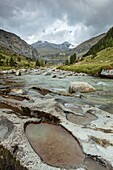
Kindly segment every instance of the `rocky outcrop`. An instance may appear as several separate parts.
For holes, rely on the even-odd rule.
[[[103,69],[100,74],[101,77],[112,78],[113,78],[113,69],[107,70],[105,70]]]
[[[38,52],[30,45],[29,45],[23,40],[18,36],[12,33],[4,31],[5,30],[0,30],[0,46],[10,50],[14,52],[15,53],[25,56],[27,58],[35,59],[38,58]]]
[[[96,89],[86,82],[71,82],[69,86],[69,90],[68,88],[69,93],[80,92],[92,92],[96,91]]]

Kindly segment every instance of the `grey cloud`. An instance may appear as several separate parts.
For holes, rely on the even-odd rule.
[[[84,38],[80,37],[75,36],[75,38],[77,37],[77,42],[81,42],[84,39],[92,36],[93,35],[98,34],[105,31],[110,27],[112,26],[113,22],[113,1],[111,0],[31,0],[0,0],[0,27],[6,29],[6,30],[14,32],[19,35],[25,39],[28,39],[28,36],[32,35],[36,35],[38,37],[43,31],[43,39],[45,33],[45,40],[48,36],[48,38],[58,39],[60,42],[60,32],[58,33],[56,28],[52,29],[57,32],[56,33],[54,32],[46,34],[46,29],[51,26],[56,20],[60,20],[63,21],[65,17],[67,22],[68,26],[85,25],[83,26],[87,28],[87,32],[83,30],[85,35],[82,37]],[[66,33],[62,31],[61,37],[62,36],[65,40]],[[75,30],[75,35],[77,34],[76,29]]]

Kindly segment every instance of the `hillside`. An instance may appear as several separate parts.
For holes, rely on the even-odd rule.
[[[100,75],[101,70],[103,69],[108,70],[113,69],[113,26],[96,44],[90,48],[90,49],[84,56],[81,60],[76,60],[76,63],[72,65],[67,66],[63,66],[59,67],[60,69],[69,70],[77,72],[83,72],[87,73],[91,75]]]
[[[35,66],[35,62],[33,61],[31,60],[33,59],[27,58],[25,57],[12,51],[13,50],[9,50],[9,49],[4,47],[0,47],[0,70],[5,70],[15,68],[19,69],[17,68],[27,68],[31,67],[30,68]]]
[[[92,55],[94,55],[98,52],[109,47],[113,47],[113,27],[112,27],[103,38],[98,41],[98,43],[97,43],[93,46],[91,47],[89,51],[85,54],[85,56]]]
[[[29,45],[23,40],[18,36],[15,34],[5,31],[0,29],[0,45],[1,49],[3,47],[15,53],[26,57],[27,58],[33,59],[33,60],[37,58],[38,58],[38,52],[30,45]]]
[[[105,34],[105,33],[98,36],[92,38],[82,43],[70,51],[72,51],[72,53],[76,53],[78,58],[81,58],[84,54],[88,52],[89,49],[93,46],[107,34]]]
[[[96,56],[90,55],[84,58],[80,61],[72,65],[66,66],[61,66],[57,68],[64,70],[68,70],[76,72],[81,72],[86,73],[90,75],[94,75],[99,76],[102,69],[108,69],[108,70],[113,68],[113,47],[109,47],[107,48],[103,50],[102,50],[95,55]]]

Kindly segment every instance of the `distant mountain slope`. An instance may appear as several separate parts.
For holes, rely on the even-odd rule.
[[[92,47],[85,55],[85,56],[95,54],[100,51],[109,47],[113,47],[113,26],[102,39],[101,39],[93,46]]]
[[[32,44],[33,47],[37,49],[40,55],[41,56],[48,55],[57,54],[61,52],[67,52],[68,51],[70,46],[72,45],[68,42],[67,41],[61,44],[56,44],[45,41],[44,42],[40,41],[37,42]]]
[[[30,45],[29,45],[23,40],[18,36],[15,34],[5,31],[0,29],[0,47],[2,47],[6,48],[11,51],[18,54],[25,56],[27,58],[36,59],[38,56],[38,52]]]
[[[76,47],[72,49],[72,53],[74,53],[74,51],[77,55],[77,57],[81,57],[86,53],[87,53],[90,48],[94,45],[106,35],[105,33],[103,34],[102,34],[98,36],[92,38],[82,43]]]

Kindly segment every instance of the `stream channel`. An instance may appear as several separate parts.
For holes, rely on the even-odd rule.
[[[97,120],[97,116],[89,112],[88,112],[83,115],[83,111],[82,106],[87,105],[90,107],[95,107],[107,112],[113,115],[113,79],[107,79],[95,77],[87,76],[79,76],[81,75],[75,76],[72,72],[70,76],[68,72],[63,71],[48,69],[46,70],[42,69],[37,70],[31,70],[28,72],[24,73],[20,76],[16,76],[12,74],[6,74],[0,75],[0,90],[6,89],[22,89],[25,96],[29,96],[35,100],[37,103],[39,99],[46,100],[54,98],[56,101],[60,101],[65,108],[73,112],[65,112],[67,121],[71,122],[73,124],[83,126],[90,124],[92,121]],[[101,164],[90,157],[87,157],[83,151],[82,152],[82,147],[76,137],[71,134],[68,130],[61,125],[58,125],[46,122],[39,123],[30,123],[26,126],[25,131],[26,136],[30,144],[34,150],[40,157],[44,163],[46,163],[51,166],[55,167],[64,168],[78,168],[82,166],[89,170],[113,170],[109,166]],[[86,93],[82,93],[78,92],[73,95],[62,95],[68,92],[69,83],[74,81],[87,82],[91,85],[96,88],[96,92]],[[22,94],[19,99],[19,93],[15,93],[13,90],[9,92],[9,97],[13,102],[13,100],[22,101]],[[47,89],[51,92],[43,95],[33,87],[39,87],[45,89]],[[0,102],[0,108],[8,108],[8,106],[4,103]],[[77,111],[77,114],[72,113]],[[14,111],[10,106],[9,108]],[[3,128],[0,126],[1,130]]]

